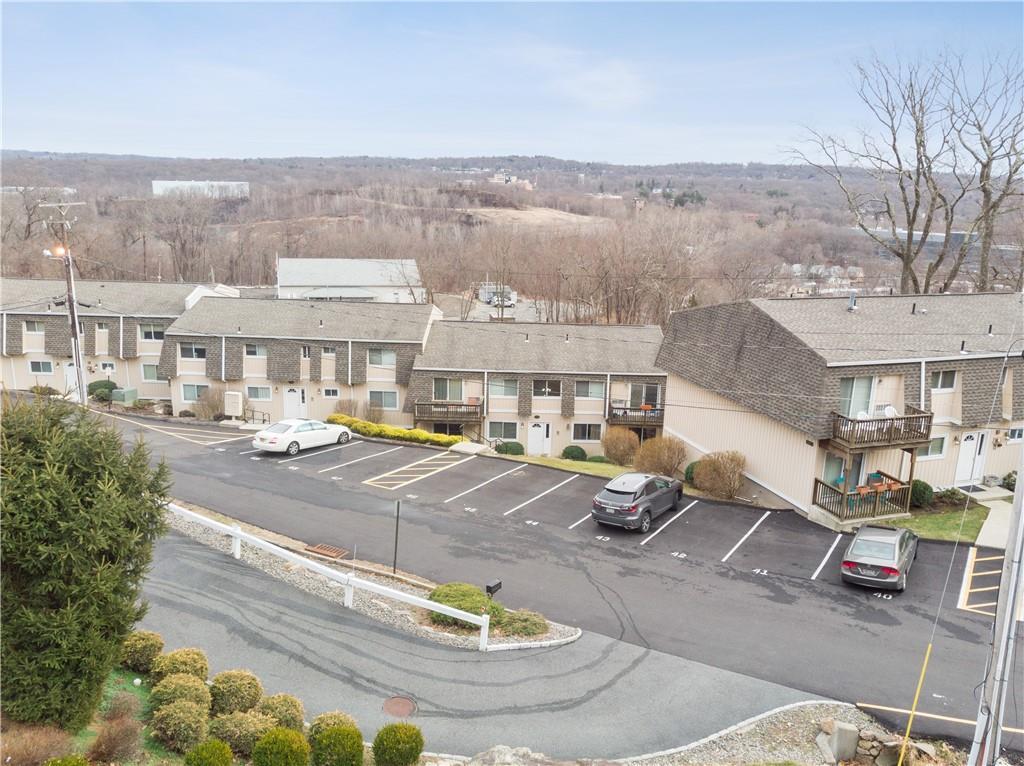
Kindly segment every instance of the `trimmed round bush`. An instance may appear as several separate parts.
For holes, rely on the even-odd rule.
[[[249,711],[257,705],[263,695],[263,688],[261,682],[252,672],[245,670],[228,670],[220,673],[213,677],[210,689],[212,700],[212,712],[215,716],[228,713]]]
[[[495,447],[495,451],[499,454],[516,455],[524,455],[525,451],[523,445],[516,441],[510,441],[506,442],[502,442]]]
[[[686,466],[684,473],[684,479],[685,483],[692,485],[694,484],[694,476],[700,461],[693,461]]]
[[[923,480],[916,479],[912,481],[910,504],[914,507],[919,508],[928,506],[932,504],[934,496],[934,492],[932,486]]]
[[[186,700],[197,704],[208,714],[211,707],[211,693],[205,681],[193,675],[182,673],[176,673],[166,677],[154,686],[149,696],[149,710],[153,712],[170,703],[180,700]]]
[[[396,723],[386,725],[379,730],[373,742],[373,753],[375,766],[412,766],[417,763],[424,747],[424,741],[420,729],[414,725],[406,723]]]
[[[287,728],[279,727],[270,730],[258,741],[253,749],[252,756],[253,766],[308,766],[310,754],[310,746],[300,732]]]
[[[233,760],[233,754],[228,744],[218,739],[210,738],[189,750],[184,759],[186,766],[232,766]]]
[[[587,462],[596,463],[608,464],[612,464],[611,460],[603,455],[591,455],[586,458]]]
[[[93,399],[99,402],[105,403],[111,401],[112,395],[112,391],[105,389],[101,389],[92,394]]]
[[[525,636],[539,636],[548,632],[548,623],[542,615],[528,610],[506,611],[500,623],[501,632],[506,635]]]
[[[585,450],[577,445],[568,445],[563,450],[561,456],[564,459],[576,461],[587,461],[587,455]]]
[[[180,673],[191,674],[204,681],[208,678],[208,661],[204,652],[196,648],[182,648],[156,657],[152,663],[150,674],[153,681],[157,682],[170,675]]]
[[[126,668],[139,673],[149,673],[154,660],[163,651],[164,643],[162,637],[156,632],[140,630],[132,632],[125,640],[122,647],[122,663]]]
[[[315,739],[321,731],[330,728],[340,726],[346,726],[357,727],[357,722],[353,717],[341,711],[330,711],[317,716],[310,724],[308,735],[311,740]]]
[[[312,748],[312,766],[362,766],[364,753],[363,738],[358,728],[353,725],[336,725],[319,730],[316,736],[310,736]]]
[[[87,391],[88,395],[93,396],[97,394],[97,392],[104,391],[108,393],[108,399],[109,397],[109,392],[118,388],[118,386],[116,382],[104,379],[91,382],[87,386]]]
[[[183,699],[168,703],[160,708],[154,713],[151,725],[152,736],[171,750],[180,753],[188,751],[206,738],[208,730],[207,710],[194,702]]]
[[[73,754],[61,757],[52,758],[44,762],[43,766],[90,766],[85,757],[79,754]]]
[[[285,694],[276,694],[262,699],[255,708],[257,712],[272,716],[277,722],[277,726],[296,730],[301,732],[303,728],[305,715],[304,707],[299,699],[291,695]]]
[[[429,600],[451,606],[475,614],[489,613],[493,621],[500,621],[504,615],[505,609],[500,603],[489,598],[479,587],[465,583],[449,583],[438,586],[430,593]],[[436,612],[430,612],[430,619],[434,624],[446,626],[455,626],[475,628],[473,624]]]
[[[210,722],[209,729],[211,735],[226,742],[237,757],[248,758],[256,744],[265,734],[276,727],[276,721],[271,716],[253,711],[230,713],[216,717]]]

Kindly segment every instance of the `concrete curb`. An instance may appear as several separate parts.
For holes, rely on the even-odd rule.
[[[796,708],[817,705],[837,705],[857,709],[854,704],[832,700],[825,699],[821,700],[808,700],[787,704],[761,713],[693,742],[679,747],[625,758],[613,759],[610,763],[625,763],[669,756],[686,752],[747,727],[770,716]]]
[[[540,641],[517,643],[488,644],[486,651],[489,652],[528,649],[551,648],[565,645],[577,641],[582,635],[582,629],[576,628],[574,634],[563,638]],[[562,624],[549,621],[547,622],[557,625]]]

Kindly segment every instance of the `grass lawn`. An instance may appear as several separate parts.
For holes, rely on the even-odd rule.
[[[912,519],[900,519],[893,521],[895,525],[905,527],[913,531],[923,538],[927,539],[955,541],[961,522],[963,511],[962,506],[939,511],[926,511],[912,512]],[[988,507],[980,505],[974,505],[966,511],[966,517],[963,521],[961,540],[970,543],[975,541],[988,514]]]
[[[577,473],[607,478],[613,478],[631,469],[610,463],[602,463],[582,461],[575,461],[552,457],[504,455],[502,457],[518,461],[556,468]]]

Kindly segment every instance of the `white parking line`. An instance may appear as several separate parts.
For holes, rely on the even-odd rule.
[[[261,449],[251,449],[253,450],[249,450],[238,453],[240,455],[244,455],[262,451]]]
[[[814,572],[810,579],[815,580],[821,572],[842,538],[842,534],[838,534],[817,568]]]
[[[523,470],[523,466],[516,466],[511,469],[481,483],[443,501],[445,503],[447,503],[462,497],[500,478],[516,471]]]
[[[591,514],[588,514],[568,527],[569,530],[573,529],[580,524],[586,520],[591,518]]]
[[[331,471],[368,459],[402,449],[402,447],[398,446],[393,448],[368,455],[331,467],[320,470],[317,473],[322,473]]]
[[[669,525],[691,508],[699,502],[695,500],[678,512],[664,524],[640,543],[640,545],[644,545],[652,539]]]
[[[329,452],[342,449],[359,444],[362,442],[351,441],[350,442],[314,452],[278,461],[280,463],[286,463],[315,456]]]
[[[567,479],[537,495],[522,503],[507,511],[502,515],[506,516],[522,508],[536,500],[546,495],[573,480],[579,476],[578,474],[574,474]]]
[[[743,543],[757,528],[767,517],[771,515],[771,511],[766,511],[762,516],[725,556],[721,560],[722,563],[726,562],[731,556]]]

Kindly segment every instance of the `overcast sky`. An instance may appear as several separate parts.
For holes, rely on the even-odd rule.
[[[835,132],[849,132],[864,119],[852,93],[851,62],[876,50],[882,57],[932,55],[947,47],[977,59],[991,51],[1021,55],[1024,3],[1008,3],[427,4],[202,4],[166,3],[21,4],[3,3],[3,147],[19,149],[205,157],[382,155],[415,157],[520,154],[627,163],[781,161],[805,124]]]

